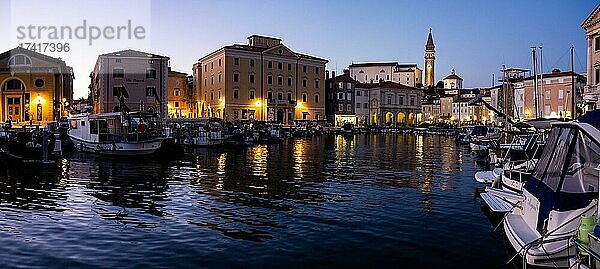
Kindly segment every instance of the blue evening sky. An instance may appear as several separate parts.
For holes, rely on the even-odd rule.
[[[173,69],[190,73],[192,64],[199,58],[225,45],[236,43],[246,43],[246,37],[252,33],[280,37],[285,45],[296,51],[329,59],[328,69],[340,71],[353,62],[376,61],[397,61],[417,64],[423,69],[423,52],[429,28],[432,27],[436,49],[436,81],[441,80],[453,67],[465,82],[465,87],[490,86],[492,72],[497,74],[503,63],[510,67],[532,68],[530,46],[544,44],[544,68],[546,72],[554,68],[570,70],[569,47],[572,43],[575,47],[575,67],[577,72],[585,72],[586,60],[586,46],[585,33],[581,27],[583,21],[599,2],[591,0],[505,1],[413,1],[370,1],[307,0],[301,1],[279,0],[255,1],[155,1],[151,2],[151,23],[149,36],[151,40],[151,52],[170,56]],[[89,83],[88,73],[92,70],[97,54],[82,54],[86,61],[85,65],[75,66],[77,78],[75,96],[83,96]],[[102,1],[78,1],[78,5],[71,10],[64,11],[70,15],[94,10]],[[0,10],[4,10],[10,3],[6,0],[0,0]],[[0,25],[5,25],[9,19],[0,17]],[[0,41],[3,52],[13,45],[5,45]],[[0,27],[0,34],[7,34],[6,27]],[[31,9],[44,9],[40,4]],[[116,44],[114,50],[123,49]]]

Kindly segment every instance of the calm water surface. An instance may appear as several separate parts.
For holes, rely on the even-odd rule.
[[[327,136],[310,139],[290,139],[281,144],[230,149],[198,149],[175,161],[144,158],[138,160],[109,158],[80,154],[64,159],[56,170],[1,168],[0,173],[0,267],[63,268],[149,268],[278,268],[335,267],[358,268],[422,267],[429,268],[500,268],[509,258],[501,229],[495,231],[492,223],[482,211],[483,203],[477,193],[483,188],[472,177],[478,167],[473,156],[450,137],[409,135],[360,135],[353,138]]]

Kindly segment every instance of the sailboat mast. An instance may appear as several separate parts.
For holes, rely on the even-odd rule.
[[[539,71],[540,77],[540,84],[539,84],[541,96],[541,103],[540,108],[542,109],[541,116],[546,116],[548,115],[544,115],[545,101],[545,95],[544,86],[543,75],[544,71],[543,70],[543,48],[540,44],[539,48],[540,50],[540,57],[539,61],[540,63],[539,67],[540,73]]]
[[[536,49],[535,45],[531,47],[532,51],[533,62],[534,80],[533,78],[534,84],[534,102],[535,118],[539,118],[538,103],[538,85],[537,68]]]
[[[571,80],[572,104],[572,110],[571,116],[572,114],[572,119],[575,119],[577,114],[576,109],[576,101],[575,82],[574,62],[574,47],[572,44],[570,48],[571,58]]]

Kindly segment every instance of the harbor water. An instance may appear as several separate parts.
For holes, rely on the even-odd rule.
[[[26,169],[9,166],[0,169],[0,268],[335,268],[504,268],[510,258],[502,229],[494,230],[495,222],[490,218],[478,194],[483,187],[474,181],[473,175],[480,167],[468,149],[449,136],[394,134],[345,136],[340,135],[286,140],[280,144],[218,149],[194,149],[177,159],[135,158],[112,158],[76,153],[61,160],[57,168],[47,169],[31,166]]]

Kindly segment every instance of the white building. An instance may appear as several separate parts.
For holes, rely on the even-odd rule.
[[[463,79],[457,75],[456,76],[455,69],[452,69],[451,72],[452,73],[443,79],[444,87],[446,89],[462,89],[463,87]]]
[[[414,87],[422,85],[422,70],[415,64],[400,64],[397,62],[381,62],[379,63],[375,62],[373,63],[363,63],[351,64],[349,67],[351,77],[360,83],[377,83],[381,81],[389,81],[399,83],[403,85]]]

